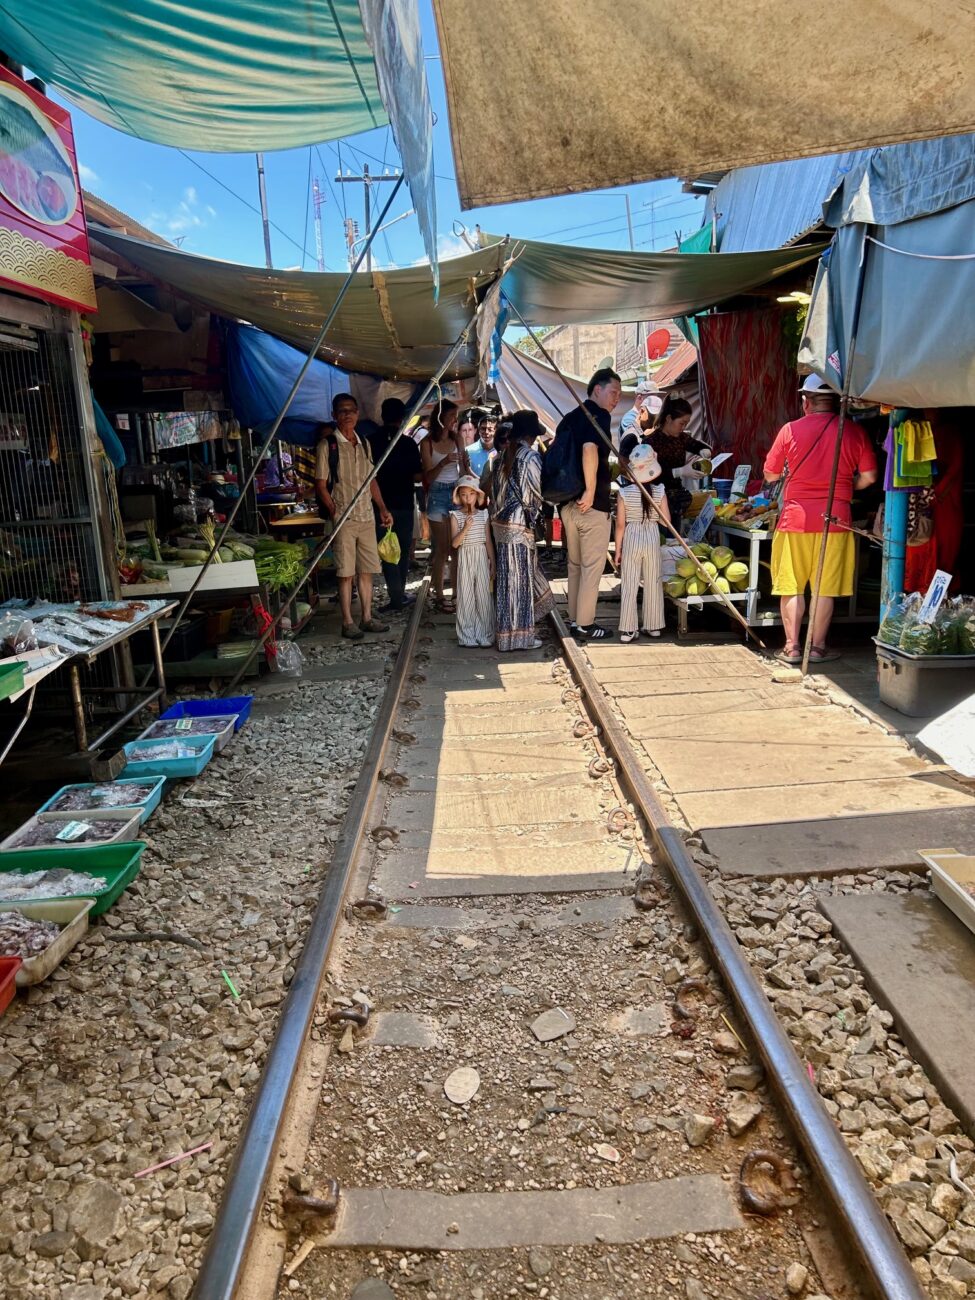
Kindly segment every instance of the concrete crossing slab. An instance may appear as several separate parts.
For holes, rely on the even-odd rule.
[[[777,744],[784,736],[801,737],[803,743],[829,745],[880,743],[888,747],[897,744],[871,724],[844,712],[816,707],[804,707],[799,703],[789,711],[789,717],[771,719],[769,709],[736,709],[734,719],[707,724],[719,752],[726,746],[750,742]],[[702,720],[700,716],[685,715],[679,718],[643,717],[636,726],[634,737],[645,742],[653,739],[676,740],[684,739],[701,741],[702,737]]]
[[[959,808],[970,806],[972,798],[953,783],[940,783],[937,779],[899,778],[874,779],[795,785],[774,785],[749,789],[745,798],[740,790],[721,790],[682,794],[678,801],[685,818],[692,828],[740,827],[773,823],[787,816],[791,820],[806,820],[857,816],[867,814]]]
[[[761,686],[740,690],[726,683],[723,691],[708,692],[706,715],[714,720],[722,715],[759,710],[766,712],[788,709],[829,708],[829,702],[822,697],[795,686],[777,685]],[[627,721],[634,724],[642,720],[687,717],[700,720],[701,711],[696,694],[659,695],[648,697],[618,698],[618,709]],[[617,699],[615,688],[610,693]]]
[[[588,756],[580,745],[554,746],[544,740],[530,741],[515,735],[493,741],[467,739],[464,744],[448,744],[436,747],[410,747],[398,757],[397,769],[408,775],[457,776],[501,776],[519,774],[535,774],[546,777],[558,773],[574,773],[581,779],[585,777]]]
[[[622,1186],[542,1191],[443,1195],[432,1192],[379,1187],[343,1188],[336,1226],[323,1243],[325,1247],[375,1247],[421,1251],[501,1249],[522,1246],[559,1246],[595,1244],[597,1239],[614,1244],[656,1240],[690,1232],[707,1233],[735,1230],[744,1226],[730,1187],[718,1175],[699,1175]]]

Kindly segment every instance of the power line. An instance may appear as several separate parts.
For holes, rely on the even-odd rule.
[[[536,237],[541,239],[564,233],[587,229],[596,226],[608,224],[619,220],[619,216],[611,216],[587,223],[573,225],[556,230],[543,233]],[[687,204],[691,196],[680,194],[667,199],[667,203],[662,203],[657,206],[665,206],[669,203],[678,203]]]

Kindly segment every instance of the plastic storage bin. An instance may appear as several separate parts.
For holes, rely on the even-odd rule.
[[[0,1016],[4,1013],[15,995],[16,987],[16,975],[22,965],[22,959],[18,957],[0,957]]]
[[[89,819],[83,816],[49,819],[36,814],[0,843],[0,859],[9,852],[14,851],[35,854],[39,852],[55,850],[59,853],[69,852],[74,853],[83,848],[104,847],[114,844],[134,840],[141,821],[141,814],[137,811],[123,809],[115,812],[115,815]],[[98,834],[105,836],[95,842],[85,841],[83,837],[56,842],[59,833],[68,827],[72,820],[97,825]],[[23,842],[36,830],[42,830],[49,837],[49,841],[39,845],[31,845]],[[111,823],[111,833],[105,833]],[[0,871],[4,867],[0,860]]]
[[[5,903],[2,910],[19,912],[33,919],[52,921],[62,927],[59,936],[41,953],[34,957],[23,959],[15,978],[17,987],[33,985],[47,978],[60,964],[69,951],[80,941],[88,927],[88,921],[93,905],[90,899],[49,900],[33,903]]]
[[[62,899],[42,900],[37,901],[73,901],[89,899],[93,902],[91,916],[99,916],[110,908],[139,873],[141,858],[147,845],[142,841],[74,849],[69,858],[57,850],[24,850],[0,854],[0,876],[12,873],[24,874],[57,867],[64,867],[108,881],[106,889],[93,894],[67,895]],[[7,903],[0,899],[0,912]]]
[[[918,855],[929,865],[931,886],[934,894],[975,934],[975,894],[968,892],[975,887],[975,856],[958,853],[953,849],[921,850]]]
[[[185,717],[218,716],[230,714],[236,715],[235,732],[239,732],[249,718],[254,697],[250,694],[245,696],[181,701],[172,705],[160,716],[160,720]]]
[[[194,777],[200,774],[213,756],[214,735],[182,737],[178,743],[184,750],[191,751],[184,757],[153,757],[152,751],[174,743],[169,741],[147,741],[139,740],[125,744],[124,748],[128,761],[121,774],[123,778],[151,775],[177,779]]]
[[[145,822],[158,806],[165,784],[165,777],[141,777],[108,782],[76,784],[61,787],[38,811],[37,816],[42,820],[65,819],[81,819],[90,820],[99,819],[124,811],[139,812],[141,824]],[[70,794],[100,789],[108,785],[119,787],[150,786],[150,792],[141,799],[133,797],[130,802],[101,807],[96,804],[80,808],[73,807],[66,809],[59,806]]]
[[[0,701],[4,700],[23,689],[26,667],[25,663],[19,661],[11,663],[0,663]]]
[[[214,753],[222,752],[235,734],[234,729],[235,715],[230,715],[177,719],[160,718],[145,729],[138,739],[145,740],[170,739],[181,740],[187,737],[210,735],[214,737]],[[175,730],[180,724],[187,725],[193,729],[183,731]]]
[[[916,656],[879,642],[875,638],[881,700],[906,716],[923,717],[938,715],[953,707],[975,691],[975,656]]]

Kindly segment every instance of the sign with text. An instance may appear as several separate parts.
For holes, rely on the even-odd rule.
[[[730,494],[731,498],[742,497],[747,496],[747,487],[751,474],[751,464],[741,464],[736,468],[731,487]]]
[[[714,499],[708,497],[696,518],[691,521],[685,532],[685,540],[692,544],[702,541],[714,519],[715,513]]]
[[[81,190],[70,118],[68,113],[5,69],[0,67],[0,282],[56,304],[87,312],[97,309]]]
[[[918,621],[924,623],[932,623],[946,595],[953,575],[940,570],[936,570],[918,613]]]

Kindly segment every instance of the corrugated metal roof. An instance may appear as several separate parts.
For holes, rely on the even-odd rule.
[[[752,251],[786,246],[808,234],[822,223],[824,202],[848,170],[871,151],[854,151],[846,153],[799,159],[736,170],[727,174],[711,192],[707,199],[705,221],[709,222],[716,213],[719,248],[722,253]]]
[[[653,372],[652,378],[659,388],[665,388],[678,382],[697,362],[697,350],[690,342],[683,340],[657,370]]]

